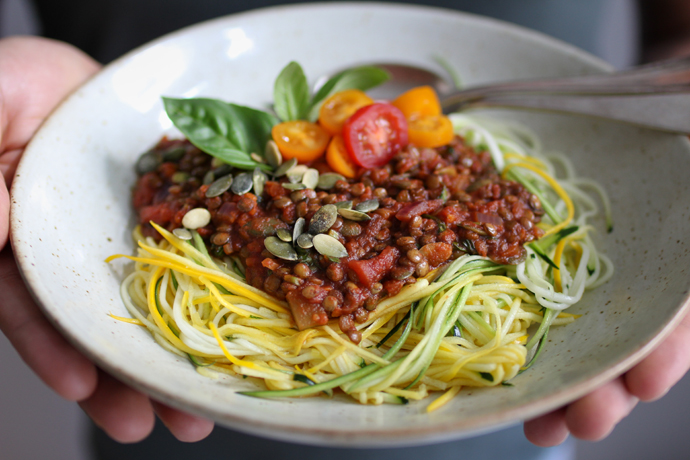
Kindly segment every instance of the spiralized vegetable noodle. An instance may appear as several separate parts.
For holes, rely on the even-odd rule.
[[[157,226],[163,238],[159,243],[134,231],[139,245],[137,256],[124,256],[134,261],[134,271],[122,282],[121,295],[134,321],[146,327],[158,343],[171,352],[190,359],[199,373],[212,377],[222,373],[254,379],[262,389],[248,394],[265,397],[300,396],[341,391],[363,404],[400,403],[427,398],[431,392],[441,395],[426,408],[434,411],[465,386],[480,387],[502,385],[527,367],[545,341],[549,327],[565,325],[575,321],[577,316],[562,312],[581,298],[584,291],[602,284],[613,274],[612,263],[593,245],[591,219],[599,213],[597,201],[602,201],[605,215],[610,215],[605,193],[596,183],[575,177],[573,166],[564,155],[544,155],[538,139],[525,128],[457,114],[451,117],[455,131],[475,148],[488,150],[503,177],[518,181],[540,198],[546,212],[542,224],[546,237],[526,246],[527,258],[516,266],[501,265],[479,256],[466,255],[404,287],[397,295],[383,299],[365,322],[356,326],[363,336],[359,344],[352,343],[333,323],[300,331],[295,329],[288,305],[245,283],[241,265],[234,259],[221,260],[210,257],[201,240],[185,241]],[[586,191],[594,191],[594,199]]]

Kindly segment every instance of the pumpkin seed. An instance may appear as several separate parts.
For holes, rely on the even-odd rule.
[[[252,189],[253,183],[253,179],[252,174],[248,173],[241,173],[235,177],[231,185],[231,191],[237,195],[242,195],[248,192]]]
[[[263,157],[254,152],[253,152],[251,153],[250,154],[250,158],[256,162],[261,164],[265,164],[265,161]]]
[[[265,248],[272,254],[277,257],[286,260],[291,260],[289,261],[297,260],[298,257],[296,252],[293,248],[291,244],[285,242],[274,236],[270,236],[264,239],[264,244]]]
[[[143,154],[139,157],[135,166],[136,171],[140,176],[149,172],[155,171],[162,162],[161,155],[156,152],[151,151]]]
[[[302,182],[303,177],[305,173],[309,168],[304,165],[296,165],[287,172],[286,175],[290,183],[298,183]]]
[[[283,183],[282,186],[287,189],[290,190],[294,191],[299,190],[303,190],[307,188],[304,184],[300,183]]]
[[[343,176],[337,173],[325,173],[321,175],[320,174],[317,186],[319,189],[329,190],[333,188],[338,180],[346,181],[347,179]]]
[[[312,247],[313,247],[313,236],[310,234],[306,233],[302,233],[297,237],[296,242],[299,247],[304,249],[308,249]]]
[[[263,193],[265,184],[268,179],[267,175],[261,171],[257,166],[252,174],[254,193],[257,197],[261,196]]]
[[[415,266],[409,267],[395,267],[391,272],[391,277],[396,280],[403,280],[413,275],[415,271]]]
[[[184,155],[186,151],[184,147],[179,146],[163,152],[162,157],[163,162],[175,162],[180,160]]]
[[[299,174],[303,175],[309,168],[308,166],[304,165],[299,165],[299,164],[294,166],[287,172],[290,173],[295,174]]]
[[[233,182],[233,177],[230,175],[226,175],[214,181],[208,188],[205,195],[208,198],[219,196],[226,192],[231,186]]]
[[[327,204],[318,209],[312,218],[309,225],[309,233],[314,234],[325,233],[336,222],[338,213],[338,208],[331,204]]]
[[[209,185],[214,182],[215,178],[215,174],[212,170],[208,170],[205,174],[202,180],[202,184],[205,185]]]
[[[359,222],[371,220],[371,217],[365,213],[358,211],[349,209],[339,208],[338,210],[338,214],[347,219],[352,221]]]
[[[232,170],[232,166],[228,164],[223,164],[217,167],[216,167],[212,170],[216,178],[217,177],[221,177],[228,174],[233,171]]]
[[[185,228],[175,228],[172,232],[176,237],[182,240],[190,240],[193,238],[191,232]]]
[[[348,209],[346,210],[352,209],[353,206],[353,202],[350,200],[346,201],[344,201],[335,203],[336,208],[341,209]]]
[[[478,234],[482,236],[488,236],[489,234],[482,226],[480,223],[468,222],[464,223],[460,225],[467,230],[471,231]]]
[[[319,173],[316,169],[308,168],[305,172],[302,178],[302,183],[309,189],[315,189],[318,183],[319,179]]]
[[[266,161],[272,168],[277,169],[282,163],[282,155],[279,150],[277,144],[273,140],[269,140],[266,144],[264,156]]]
[[[365,213],[374,211],[374,210],[378,209],[379,205],[379,204],[378,200],[374,199],[370,199],[372,200],[367,200],[363,201],[356,205],[354,209],[361,212]]]
[[[287,230],[283,228],[281,228],[277,230],[276,234],[280,240],[284,241],[285,242],[292,242],[292,237],[291,233]]]
[[[294,225],[292,239],[293,241],[297,242],[299,236],[304,233],[304,228],[306,221],[303,217],[299,217],[301,218],[298,218]]]
[[[211,219],[211,214],[207,209],[203,208],[194,208],[186,213],[182,220],[182,223],[185,228],[192,230],[204,227],[210,223]]]
[[[282,163],[275,172],[274,175],[276,177],[280,177],[284,175],[291,169],[295,166],[297,165],[297,161],[296,157]]]
[[[313,237],[314,248],[321,254],[330,257],[338,258],[347,257],[348,253],[344,245],[334,238],[325,234],[318,234]]]

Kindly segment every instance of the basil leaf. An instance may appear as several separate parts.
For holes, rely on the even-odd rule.
[[[238,113],[245,112],[216,99],[198,98],[180,99],[163,97],[163,102],[167,114],[177,128],[197,147],[206,153],[220,159],[233,166],[243,169],[253,169],[258,166],[265,170],[268,165],[262,165],[253,160],[243,147],[250,145],[250,136],[245,130],[245,124]]]
[[[390,79],[390,74],[383,69],[375,66],[362,66],[343,71],[337,74],[324,83],[314,96],[311,103],[311,107],[309,113],[309,118],[312,122],[318,119],[318,113],[323,102],[334,93],[348,89],[357,89],[363,91],[373,88],[385,82]]]
[[[266,144],[271,137],[271,131],[274,125],[280,122],[277,117],[267,112],[244,106],[233,104],[228,104],[237,117],[233,123],[237,126],[238,136],[236,141],[242,151],[249,153],[256,153],[262,157],[264,154]],[[241,130],[243,134],[239,134]]]
[[[274,109],[278,116],[283,121],[288,121],[304,119],[308,113],[310,92],[307,80],[302,67],[296,62],[292,61],[282,70],[275,81],[274,90]]]

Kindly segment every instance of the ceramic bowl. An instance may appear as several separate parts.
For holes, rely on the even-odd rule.
[[[687,172],[690,168],[690,150],[686,139],[619,124],[578,117],[538,113],[505,112],[500,115],[516,118],[539,134],[546,148],[568,153],[581,175],[601,182],[611,197],[615,222],[614,233],[601,237],[601,248],[612,258],[617,270],[612,281],[585,296],[571,311],[583,315],[575,324],[551,330],[548,344],[536,365],[513,380],[514,386],[464,390],[445,407],[428,415],[424,410],[428,401],[401,406],[363,406],[345,399],[260,400],[235,394],[238,389],[248,389],[249,383],[230,377],[212,380],[195,372],[189,362],[162,349],[145,329],[112,319],[108,314],[127,316],[118,291],[129,265],[103,262],[111,254],[134,252],[130,231],[135,223],[129,197],[136,177],[132,168],[138,156],[172,128],[162,108],[161,96],[208,96],[262,108],[271,101],[273,80],[287,61],[298,60],[312,79],[355,64],[378,62],[408,63],[442,72],[433,56],[441,56],[455,67],[466,85],[540,76],[581,75],[608,71],[608,66],[584,52],[540,34],[497,21],[446,10],[409,6],[346,3],[272,8],[218,19],[165,36],[115,61],[66,100],[47,121],[26,150],[13,186],[12,243],[25,279],[47,316],[76,347],[117,378],[165,403],[242,431],[279,439],[325,445],[372,446],[399,446],[454,439],[490,430],[550,411],[583,395],[634,365],[670,331],[684,310],[690,281],[690,249],[685,239],[690,230]],[[349,35],[335,40],[331,32],[336,27]]]

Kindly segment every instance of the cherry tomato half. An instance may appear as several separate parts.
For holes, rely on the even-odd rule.
[[[326,160],[329,166],[336,172],[348,178],[354,178],[357,172],[357,168],[346,149],[343,139],[341,135],[336,135],[331,139],[326,152]]]
[[[297,158],[297,160],[303,163],[310,162],[322,156],[327,147],[330,137],[327,131],[317,124],[302,120],[279,123],[272,128],[272,138],[276,143],[281,153],[285,159]]]
[[[361,108],[348,119],[343,127],[343,137],[346,148],[354,162],[358,165],[366,168],[379,167],[384,165],[399,151],[408,144],[408,126],[404,114],[397,108],[390,104],[384,103],[376,103]]]
[[[400,109],[404,114],[407,119],[418,116],[436,115],[440,115],[442,112],[438,97],[434,89],[429,86],[419,86],[411,89],[402,94],[395,99],[392,104]]]
[[[341,134],[343,126],[346,120],[360,108],[375,102],[361,90],[354,89],[337,92],[324,101],[319,112],[319,122],[323,128],[327,130],[332,135],[336,135]]]
[[[429,115],[414,117],[408,120],[409,137],[409,141],[417,147],[430,148],[438,147],[449,144],[452,140],[454,136],[453,125],[449,118],[443,115]]]

